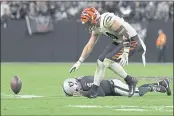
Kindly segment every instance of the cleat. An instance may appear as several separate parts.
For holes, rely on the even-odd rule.
[[[159,82],[159,85],[161,85],[165,87],[167,92],[167,95],[170,96],[171,94],[170,84],[170,80],[167,78],[168,79],[164,79],[164,80]]]
[[[134,95],[136,86],[138,81],[134,78],[129,76],[125,78],[126,84],[128,85],[129,89],[129,93],[128,97],[132,97]]]

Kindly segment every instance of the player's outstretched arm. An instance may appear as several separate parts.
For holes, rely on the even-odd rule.
[[[88,42],[85,46],[78,61],[76,62],[70,70],[69,72],[71,73],[72,72],[76,71],[79,67],[82,62],[87,58],[92,51],[99,37],[99,36],[97,33],[96,35],[94,31],[93,33],[92,31],[91,36]]]
[[[87,58],[92,51],[99,37],[99,36],[97,33],[96,35],[94,31],[93,33],[92,31],[91,36],[88,42],[85,46],[83,50],[79,60],[82,59],[83,59],[82,62]]]

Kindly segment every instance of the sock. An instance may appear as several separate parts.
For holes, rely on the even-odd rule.
[[[97,66],[94,76],[94,85],[100,86],[100,83],[104,77],[106,67],[105,69],[105,66],[102,61],[98,60],[97,61]]]
[[[120,77],[125,78],[127,77],[127,74],[123,68],[119,63],[115,62],[111,64],[109,68],[111,70],[120,76]]]

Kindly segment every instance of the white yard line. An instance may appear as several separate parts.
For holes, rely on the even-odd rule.
[[[9,94],[1,93],[1,98],[4,98],[2,97],[7,98],[21,98],[26,99],[37,98],[41,98],[46,96],[33,95],[19,95]]]
[[[82,108],[103,108],[107,109],[105,108],[111,109],[117,111],[156,111],[169,112],[173,112],[173,106],[136,106],[122,105],[118,106],[120,105],[116,106],[108,106],[94,105],[67,105],[66,107]]]
[[[90,109],[91,108],[109,109],[116,111],[138,111],[136,112],[146,111],[167,112],[173,112],[173,106],[169,106],[161,105],[158,106],[154,105],[144,106],[128,105],[89,105],[85,104],[77,105],[72,104],[74,105],[69,104],[69,105],[64,106],[66,107],[81,108],[85,109],[86,108]],[[46,97],[47,96],[33,95],[19,95],[9,94],[1,93],[1,101],[4,98],[13,98],[13,99],[15,98],[20,99],[18,98],[25,99],[40,98]]]
[[[137,109],[132,108],[134,109],[130,108],[132,109],[126,108],[122,108],[124,109],[115,109],[113,110],[120,111],[149,111],[145,109],[138,109],[136,108]]]

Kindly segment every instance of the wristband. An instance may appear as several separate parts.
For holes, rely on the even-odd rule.
[[[125,47],[124,50],[124,52],[129,53],[129,51],[130,47]]]
[[[78,61],[82,63],[85,59],[82,57],[80,57]]]

